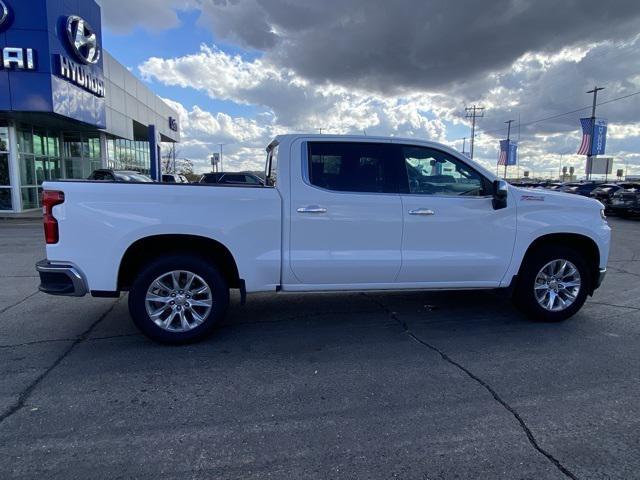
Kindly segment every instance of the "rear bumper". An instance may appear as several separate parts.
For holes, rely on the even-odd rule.
[[[66,264],[60,264],[52,263],[47,260],[42,260],[36,263],[36,269],[39,274],[41,282],[39,288],[40,291],[51,295],[80,297],[86,295],[88,291],[86,283],[82,274],[76,267]]]

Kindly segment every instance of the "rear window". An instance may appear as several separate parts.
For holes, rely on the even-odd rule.
[[[346,192],[397,193],[398,189],[394,163],[394,149],[388,144],[345,142],[308,142],[308,164],[309,180],[312,185],[328,190]]]

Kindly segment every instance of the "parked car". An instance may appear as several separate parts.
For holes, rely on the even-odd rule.
[[[88,178],[88,180],[118,182],[145,182],[143,183],[153,182],[153,180],[149,177],[136,171],[103,169],[99,169],[94,171]]]
[[[183,175],[177,174],[163,174],[162,177],[162,182],[165,183],[190,183],[187,178]]]
[[[575,314],[604,279],[612,235],[600,203],[590,198],[511,186],[480,165],[447,146],[431,142],[362,136],[278,135],[267,149],[266,184],[193,186],[73,182],[44,182],[43,204],[47,259],[37,263],[43,292],[59,295],[114,297],[127,290],[129,310],[136,325],[151,338],[164,343],[185,343],[205,337],[224,316],[229,304],[229,289],[238,289],[243,303],[247,293],[388,290],[501,289],[511,294],[517,306],[532,319],[558,322]]]
[[[640,184],[628,183],[605,183],[595,188],[591,193],[591,197],[601,202],[609,212],[614,193],[615,194],[621,190],[640,189]]]
[[[613,194],[608,210],[612,214],[623,217],[640,214],[640,189],[637,184],[627,185],[628,188],[622,188]]]
[[[567,183],[558,188],[557,190],[567,193],[575,194],[588,197],[593,190],[599,185],[594,182],[573,182],[571,183]]]
[[[235,173],[229,172],[218,172],[214,173],[209,173],[205,174],[200,178],[199,183],[218,184],[228,184],[239,185],[243,184],[248,185],[262,185],[263,181],[261,178],[254,174],[246,172],[239,172]]]

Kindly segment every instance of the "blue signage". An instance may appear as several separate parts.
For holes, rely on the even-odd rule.
[[[101,50],[101,9],[94,0],[72,1],[73,10],[69,11],[69,2],[42,0],[0,0],[0,29],[4,31],[0,37],[0,111],[34,112],[53,113],[100,128],[106,128],[105,88]]]
[[[607,125],[607,119],[596,119],[593,128],[593,134],[591,148],[591,155],[601,155],[605,154],[606,143]]]
[[[508,166],[517,165],[517,143],[513,141],[509,140],[500,140],[500,152],[498,161],[498,165]]]

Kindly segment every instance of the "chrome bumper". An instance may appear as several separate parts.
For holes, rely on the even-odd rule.
[[[40,291],[51,295],[80,297],[86,295],[88,291],[84,278],[77,268],[71,265],[50,263],[48,260],[43,260],[36,263],[36,269],[39,273],[41,282],[39,288]]]

